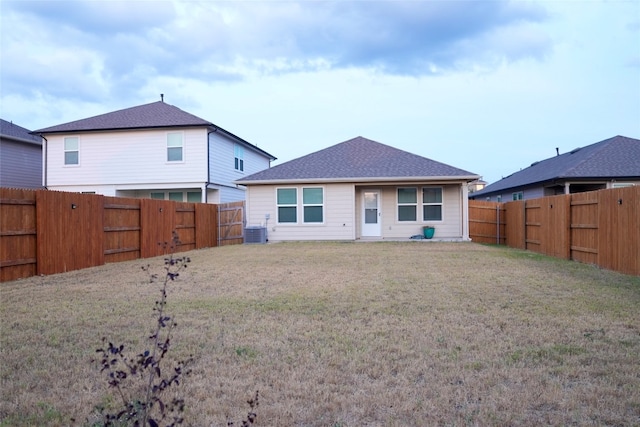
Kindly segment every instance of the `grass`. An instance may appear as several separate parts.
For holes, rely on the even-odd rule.
[[[506,248],[462,243],[387,242],[381,243],[292,243],[226,247],[190,252],[191,265],[169,289],[167,309],[178,321],[172,352],[178,357],[195,354],[194,371],[180,390],[187,402],[186,418],[193,425],[225,425],[228,418],[238,420],[247,412],[246,400],[260,389],[259,425],[279,426],[536,425],[639,425],[640,415],[640,278]],[[103,335],[128,344],[134,352],[142,349],[153,322],[152,306],[157,294],[139,268],[142,264],[163,265],[155,259],[107,265],[91,269],[0,284],[0,426],[67,425],[73,416],[82,425],[96,404],[109,405],[112,400],[96,368],[89,363]]]

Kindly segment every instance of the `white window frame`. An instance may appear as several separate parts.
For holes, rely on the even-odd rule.
[[[324,207],[325,201],[325,191],[324,187],[318,186],[313,187],[302,187],[302,195],[301,199],[302,207],[302,222],[305,224],[312,224],[317,225],[324,224],[325,220],[325,211]],[[305,203],[304,198],[305,194],[305,190],[310,190],[313,189],[318,189],[322,190],[322,203],[318,204],[319,203]],[[306,209],[304,209],[308,207],[320,207],[322,215],[322,221],[306,221]]]
[[[425,186],[421,188],[422,202],[422,222],[440,222],[444,221],[444,187],[440,186]],[[440,189],[440,202],[426,202],[424,195],[424,189]],[[425,214],[424,212],[425,206],[440,206],[440,219],[429,219],[425,218]]]
[[[235,144],[234,149],[234,167],[236,171],[240,172],[244,172],[244,151],[243,147],[238,144]]]
[[[397,222],[402,223],[416,223],[418,220],[417,206],[418,206],[418,187],[396,187],[396,207],[397,205],[396,214],[396,218]],[[410,189],[415,191],[415,202],[410,203],[404,202],[401,203],[399,199],[399,192],[402,188],[406,190]],[[415,219],[411,220],[406,220],[400,219],[400,206],[412,206],[414,209]]]
[[[71,167],[76,167],[80,165],[80,137],[64,137],[63,142],[63,162],[64,166]],[[76,153],[77,160],[76,163],[67,163],[67,153]],[[76,144],[76,149],[67,149],[67,140],[75,140]]]
[[[185,151],[184,132],[166,132],[166,162],[171,164],[184,163],[185,159]],[[170,149],[180,148],[180,160],[171,160]],[[171,141],[170,140],[170,135],[180,135],[180,145],[170,145]]]
[[[277,216],[276,220],[278,224],[283,225],[291,225],[298,224],[299,219],[298,212],[298,204],[299,200],[298,193],[298,187],[278,187],[275,189],[276,195],[275,193],[276,201],[276,216]],[[295,203],[291,204],[280,204],[278,197],[279,190],[295,190]],[[295,208],[295,221],[288,221],[280,222],[280,207],[287,208]]]
[[[523,199],[523,191],[518,191],[520,192],[516,192],[512,193],[512,201],[524,200]]]

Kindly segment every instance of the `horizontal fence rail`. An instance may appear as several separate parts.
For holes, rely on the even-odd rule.
[[[221,204],[185,203],[161,200],[110,197],[99,195],[37,190],[0,188],[0,282],[37,275],[58,273],[110,263],[164,255],[170,251],[179,252],[209,247],[243,243],[243,227],[235,220],[231,224],[219,223],[220,212],[234,211],[234,218],[244,219],[244,202]],[[178,233],[180,243],[178,247],[170,249],[174,230]]]
[[[504,243],[510,247],[529,250],[560,258],[588,263],[627,274],[640,275],[640,186],[629,187],[546,197],[537,199],[502,203],[481,201],[469,201],[469,227],[472,240],[482,243]]]

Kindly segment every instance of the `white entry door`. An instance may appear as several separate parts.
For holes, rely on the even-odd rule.
[[[365,190],[363,193],[362,226],[362,236],[367,237],[381,237],[381,221],[380,198],[380,190]]]

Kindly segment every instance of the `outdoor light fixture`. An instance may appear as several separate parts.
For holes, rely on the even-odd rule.
[[[72,203],[71,205],[71,209],[76,209],[77,207],[77,205]]]

